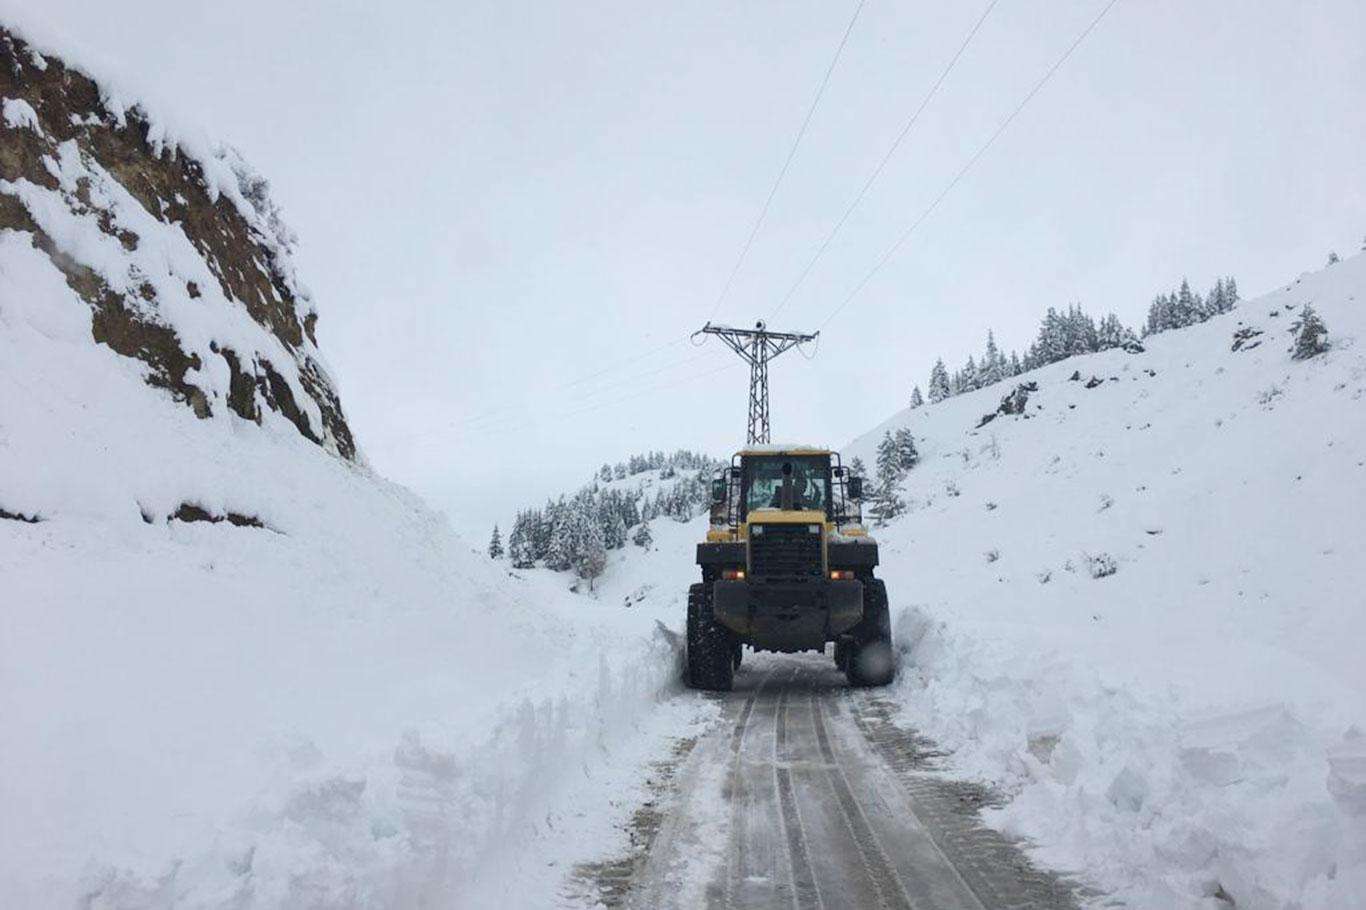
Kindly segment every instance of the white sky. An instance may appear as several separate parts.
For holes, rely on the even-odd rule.
[[[178,113],[239,146],[265,175],[303,243],[298,261],[322,312],[319,335],[363,448],[379,470],[418,489],[479,537],[493,520],[583,482],[596,465],[643,449],[689,447],[725,455],[744,439],[746,372],[718,342],[696,350],[681,342],[592,380],[566,384],[697,329],[709,315],[856,2],[718,2],[232,2],[46,0],[18,8]],[[1247,297],[1361,246],[1366,227],[1366,3],[1122,0],[967,177],[825,333],[814,361],[790,352],[772,367],[774,438],[842,443],[900,408],[938,354],[957,367],[994,326],[1004,348],[1026,346],[1045,307],[1075,301],[1139,324],[1151,294],[1187,275],[1198,289],[1231,272]],[[717,319],[747,325],[774,307],[987,4],[868,1],[766,223]],[[1106,1],[1001,0],[872,193],[773,327],[814,329],[943,187]]]

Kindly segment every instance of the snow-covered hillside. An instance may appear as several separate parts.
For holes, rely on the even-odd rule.
[[[562,495],[547,502],[543,508],[521,509],[510,526],[505,555],[497,531],[489,546],[490,557],[506,557],[510,565],[520,572],[567,573],[573,591],[596,595],[602,577],[627,558],[626,549],[651,547],[656,523],[688,523],[708,509],[712,474],[722,463],[709,456],[683,450],[668,454],[656,451],[636,456],[612,466],[604,464],[592,481],[572,495]]]
[[[313,310],[295,280],[272,210],[191,147],[166,145],[152,113],[125,116],[84,76],[0,33],[0,94],[5,95],[0,160],[0,772],[0,907],[544,906],[555,901],[570,867],[625,839],[614,825],[646,797],[638,771],[711,704],[659,699],[676,685],[674,646],[647,615],[514,577],[463,542],[410,493],[373,475],[358,458],[312,337]]]
[[[908,512],[878,531],[904,666],[896,691],[905,720],[953,751],[952,768],[996,782],[1016,796],[993,820],[1033,840],[1043,861],[1082,874],[1135,907],[1207,906],[1340,908],[1366,906],[1366,429],[1366,256],[1357,255],[1192,328],[1150,337],[1144,354],[1115,351],[1069,359],[1018,378],[1036,384],[1022,416],[1000,415],[979,428],[1014,382],[899,414],[846,448],[870,465],[884,431],[909,426],[923,457],[903,484]],[[1291,360],[1288,327],[1303,306],[1312,303],[1329,326],[1331,350],[1309,360]],[[1232,351],[1235,331],[1249,328],[1249,342]]]

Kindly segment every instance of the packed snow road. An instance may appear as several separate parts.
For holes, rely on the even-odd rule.
[[[926,744],[890,725],[874,690],[850,690],[829,656],[752,656],[738,674],[721,721],[700,740],[678,776],[679,788],[665,822],[625,901],[627,907],[804,908],[908,908],[922,910],[1074,907],[1076,902],[1067,883],[1034,869],[1019,850],[976,820],[983,792],[926,774]]]

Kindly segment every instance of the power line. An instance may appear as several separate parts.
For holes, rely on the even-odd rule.
[[[696,354],[638,373],[623,378],[587,391],[565,402],[565,406],[576,407],[586,403],[624,385],[634,384],[643,379],[703,360],[715,359],[711,351],[707,353]],[[458,424],[452,423],[449,428],[470,431],[486,431],[494,429],[510,420],[515,422],[530,409],[523,407],[509,406],[490,412],[484,416],[471,418]]]
[[[942,201],[971,170],[1023,110],[1116,4],[1119,0],[1109,0],[1094,19],[1089,23],[1037,82],[983,144],[940,192],[930,204],[884,253],[844,299],[826,318],[819,326],[823,330],[863,289],[938,206]]]
[[[802,122],[794,141],[762,206],[758,216],[722,289],[708,317],[708,321],[714,318],[725,300],[764,222],[779,188],[793,160],[826,89],[866,0],[859,0]]]
[[[480,429],[481,433],[508,433],[532,426],[539,420],[561,420],[610,408],[647,396],[653,395],[727,371],[739,368],[740,364],[731,361],[715,369],[693,374],[682,378],[650,386],[628,395],[570,410],[532,416],[525,412],[510,415],[511,422],[493,425]],[[436,442],[435,434],[429,434],[418,444]]]
[[[596,378],[610,374],[622,368],[649,358],[665,350],[683,344],[690,336],[684,335],[635,355],[619,359],[603,368],[570,381],[537,389],[538,393],[555,394],[589,383]],[[503,405],[489,408],[450,423],[449,427],[474,430],[494,424],[507,417],[511,407]],[[573,393],[569,400],[574,402],[591,398],[603,391],[635,379],[646,377],[689,362],[696,357],[690,357],[630,376],[588,389],[584,392]]]
[[[828,249],[847,221],[865,198],[871,187],[884,170],[940,88],[999,1],[990,1],[899,133],[878,164],[866,179],[856,196],[843,213],[791,286],[771,312],[769,318],[778,314],[790,301]]]

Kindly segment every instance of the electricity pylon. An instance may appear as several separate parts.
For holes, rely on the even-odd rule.
[[[714,326],[709,322],[695,334],[708,334],[718,336],[750,365],[749,407],[746,444],[758,443],[765,444],[770,442],[770,428],[768,382],[768,362],[785,351],[799,344],[815,339],[820,334],[770,332],[763,321],[758,321],[754,329],[741,329],[725,326]]]

